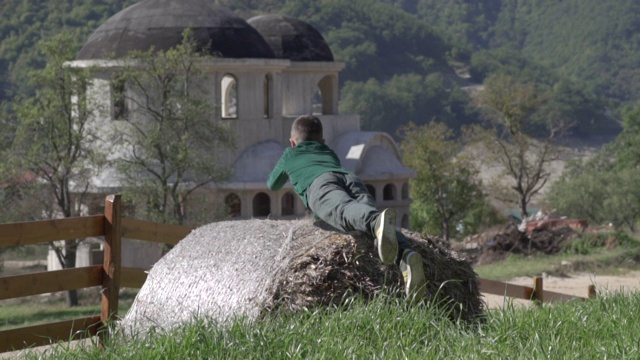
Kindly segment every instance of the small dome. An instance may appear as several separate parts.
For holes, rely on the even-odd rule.
[[[329,145],[336,153],[340,159],[342,166],[348,170],[353,172],[363,179],[404,178],[411,178],[415,176],[415,172],[407,167],[402,163],[400,153],[394,140],[387,133],[377,132],[354,131],[342,134]]]
[[[245,150],[233,165],[234,171],[232,178],[233,181],[242,182],[259,182],[266,185],[266,180],[282,155],[285,149],[283,145],[273,140],[270,140],[253,145]]]
[[[258,32],[245,21],[209,0],[143,0],[117,13],[100,26],[89,38],[77,55],[77,60],[118,58],[126,56],[130,51],[137,50],[145,51],[153,47],[158,50],[167,50],[181,44],[183,31],[187,28],[193,29],[194,37],[201,49],[208,47],[208,53],[227,58],[275,58],[273,51]]]
[[[334,61],[333,55],[326,41],[318,31],[306,22],[290,17],[279,15],[263,15],[249,19],[247,22],[257,30],[263,37],[269,45],[277,58],[288,59],[294,61],[323,61],[325,62]]]

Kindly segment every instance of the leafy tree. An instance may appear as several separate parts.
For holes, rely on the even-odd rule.
[[[457,232],[456,226],[462,222],[470,212],[482,206],[484,199],[480,183],[477,179],[478,171],[467,156],[461,154],[462,145],[459,140],[454,140],[454,132],[442,123],[431,122],[427,125],[419,126],[411,123],[401,128],[403,160],[405,164],[416,171],[416,178],[411,180],[411,196],[414,202],[412,206],[412,222],[424,232],[435,233],[444,237],[446,241]]]
[[[548,204],[547,206],[559,215],[566,216],[573,218],[586,218],[592,223],[601,224],[612,220],[605,206],[605,202],[609,194],[607,189],[611,172],[607,171],[600,167],[594,166],[595,162],[593,160],[590,162],[576,161],[569,164],[559,179],[552,184],[545,196],[544,202]]]
[[[118,128],[119,137],[116,144],[126,155],[116,160],[118,168],[125,180],[125,194],[135,202],[137,209],[144,209],[146,218],[159,222],[183,224],[186,219],[185,206],[196,190],[208,184],[225,179],[227,170],[218,166],[217,155],[219,150],[234,146],[230,131],[220,123],[214,121],[214,109],[209,100],[206,89],[207,82],[198,65],[210,58],[206,54],[196,52],[196,44],[190,32],[186,31],[181,45],[166,51],[133,52],[123,63],[123,68],[117,81],[123,81],[126,90],[121,94],[128,105],[127,121],[123,121]]]
[[[454,85],[448,83],[443,75],[436,73],[425,76],[411,74],[397,75],[384,84],[375,79],[371,79],[364,83],[348,82],[342,90],[341,112],[347,112],[358,113],[361,117],[363,130],[382,131],[395,135],[399,127],[410,122],[420,125],[425,124],[436,118],[445,123],[453,129],[458,129],[464,124],[471,123],[476,120],[476,116],[469,104],[469,98],[467,94]]]
[[[45,59],[37,50],[36,43],[42,40],[49,41],[53,34],[66,33],[74,33],[73,44],[75,46],[88,37],[91,32],[116,12],[136,2],[135,0],[56,0],[52,1],[38,0],[29,1],[15,0],[6,0],[0,3],[0,101],[8,101],[18,94],[27,94],[32,95],[34,89],[26,80],[31,70],[38,69],[44,66]]]
[[[555,211],[562,215],[579,218],[585,218],[596,224],[606,224],[611,223],[618,227],[626,227],[629,231],[634,232],[640,218],[640,168],[634,166],[624,167],[617,167],[615,155],[616,147],[611,146],[604,149],[591,160],[572,163],[558,180],[551,186],[545,200]]]
[[[608,145],[589,161],[573,163],[565,171],[560,179],[554,183],[545,199],[557,211],[563,215],[575,217],[583,217],[596,224],[611,223],[620,227],[624,227],[634,232],[640,219],[640,154],[637,149],[637,145],[640,140],[640,105],[624,107],[623,114],[623,131],[614,142]]]
[[[89,123],[93,113],[101,110],[86,94],[86,87],[90,82],[90,69],[71,69],[65,66],[65,62],[73,59],[75,53],[70,35],[60,34],[50,41],[40,42],[39,48],[47,59],[45,68],[30,73],[30,84],[36,88],[35,96],[17,101],[16,112],[19,124],[11,150],[5,154],[11,165],[7,170],[16,178],[24,178],[25,174],[35,174],[42,183],[42,190],[33,193],[47,195],[40,198],[42,202],[41,215],[34,215],[51,218],[79,216],[86,202],[91,178],[98,173],[105,160],[103,155],[97,152],[92,145],[99,137]],[[62,266],[67,269],[75,267],[76,249],[81,239],[64,240],[64,247],[53,246]],[[75,291],[70,291],[67,301],[70,306],[78,305]]]
[[[345,62],[347,68],[341,75],[341,82],[352,81],[365,82],[372,77],[384,82],[397,74],[414,73],[425,74],[448,69],[445,57],[449,47],[435,31],[425,22],[395,6],[377,1],[363,0],[300,0],[288,2],[282,10],[283,12],[306,21],[318,29],[327,41],[336,59]]]
[[[415,13],[420,18],[425,20],[437,29],[453,43],[452,57],[463,59],[476,49],[488,48],[491,37],[491,30],[501,10],[501,0],[472,1],[456,0],[449,1],[427,0],[417,0]]]
[[[640,219],[640,168],[626,168],[617,171],[615,175],[610,177],[606,184],[608,192],[608,196],[605,200],[605,209],[610,216],[613,223],[617,226],[626,226],[633,234],[636,229],[636,225]]]
[[[481,142],[490,158],[502,167],[503,175],[507,178],[509,190],[503,199],[517,204],[523,217],[528,216],[528,206],[532,199],[545,186],[551,174],[548,169],[549,163],[558,159],[559,153],[556,141],[566,133],[572,124],[561,118],[538,119],[534,117],[535,112],[547,99],[546,95],[538,93],[533,85],[520,83],[508,75],[499,74],[488,77],[484,84],[486,89],[478,95],[478,105],[485,111],[488,127],[472,126],[470,136]]]
[[[476,52],[472,57],[470,72],[475,81],[481,82],[491,75],[503,74],[509,76],[518,82],[534,84],[538,92],[546,92],[548,101],[542,102],[534,115],[541,118],[563,118],[578,125],[573,129],[579,134],[610,134],[619,132],[619,125],[606,115],[607,103],[603,98],[595,96],[588,90],[583,88],[580,83],[561,76],[555,71],[532,61],[519,52],[506,48],[502,48]]]
[[[638,103],[634,106],[628,106],[624,108],[622,112],[623,116],[623,130],[617,138],[613,146],[615,147],[616,163],[618,168],[640,168],[640,103]]]

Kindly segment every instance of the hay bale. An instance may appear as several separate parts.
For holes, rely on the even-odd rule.
[[[314,225],[309,219],[289,221],[259,220],[217,222],[196,229],[154,265],[129,311],[121,321],[121,326],[129,333],[146,332],[153,328],[168,329],[198,317],[205,317],[214,321],[224,322],[239,316],[255,319],[271,310],[285,308],[293,310],[310,307],[335,305],[351,294],[358,293],[366,299],[371,299],[380,293],[385,286],[400,287],[402,283],[398,268],[394,265],[382,265],[378,259],[372,241],[361,236],[338,233],[326,226]],[[468,262],[457,257],[456,253],[441,247],[434,240],[420,238],[416,233],[404,232],[425,260],[425,270],[428,281],[428,297],[450,308],[453,317],[471,321],[483,312],[483,304],[480,295],[477,276]]]

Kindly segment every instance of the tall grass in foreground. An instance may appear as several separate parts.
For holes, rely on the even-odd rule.
[[[69,359],[329,359],[603,359],[640,359],[640,294],[627,295],[616,294],[587,301],[527,308],[515,308],[511,306],[488,312],[485,324],[467,325],[448,320],[441,314],[424,305],[411,307],[390,298],[382,298],[367,304],[357,300],[345,308],[312,310],[301,314],[280,313],[252,323],[239,320],[226,326],[216,326],[198,321],[167,333],[157,333],[134,339],[114,337],[103,351],[93,347],[71,349],[67,344],[56,345],[43,354],[27,353],[26,358]]]

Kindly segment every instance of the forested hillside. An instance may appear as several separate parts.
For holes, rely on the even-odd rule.
[[[495,49],[505,47],[519,52],[532,61],[556,70],[558,75],[584,83],[586,88],[599,95],[621,102],[635,102],[640,96],[640,2],[633,0],[535,0],[527,1],[505,0],[482,0],[471,2],[463,0],[444,1],[432,0],[407,1],[415,4],[414,13],[447,35],[457,46],[456,54],[470,54],[480,49]]]
[[[422,124],[434,119],[446,122],[453,127],[478,120],[467,93],[460,88],[467,85],[454,75],[453,69],[469,69],[473,81],[480,83],[491,73],[505,72],[523,81],[535,83],[553,99],[543,113],[568,116],[575,120],[582,133],[610,130],[621,104],[635,102],[640,92],[640,59],[637,27],[640,22],[640,3],[634,0],[534,0],[525,2],[513,0],[446,1],[426,0],[220,0],[216,1],[245,18],[266,13],[283,13],[307,21],[319,30],[330,44],[336,60],[347,63],[341,75],[341,112],[359,112],[365,129],[388,131],[395,135],[397,127],[410,121]],[[43,66],[42,58],[35,50],[35,43],[60,32],[71,32],[79,47],[97,26],[124,7],[133,4],[135,0],[6,0],[0,3],[0,101],[6,111],[14,98],[31,92],[26,80],[28,70]]]
[[[35,45],[40,40],[61,32],[69,32],[73,34],[79,44],[86,40],[93,30],[112,15],[126,6],[136,2],[132,0],[36,0],[32,1],[12,0],[7,0],[0,3],[0,101],[7,101],[18,95],[30,92],[27,83],[27,73],[30,69],[43,66],[42,55],[35,52]]]

